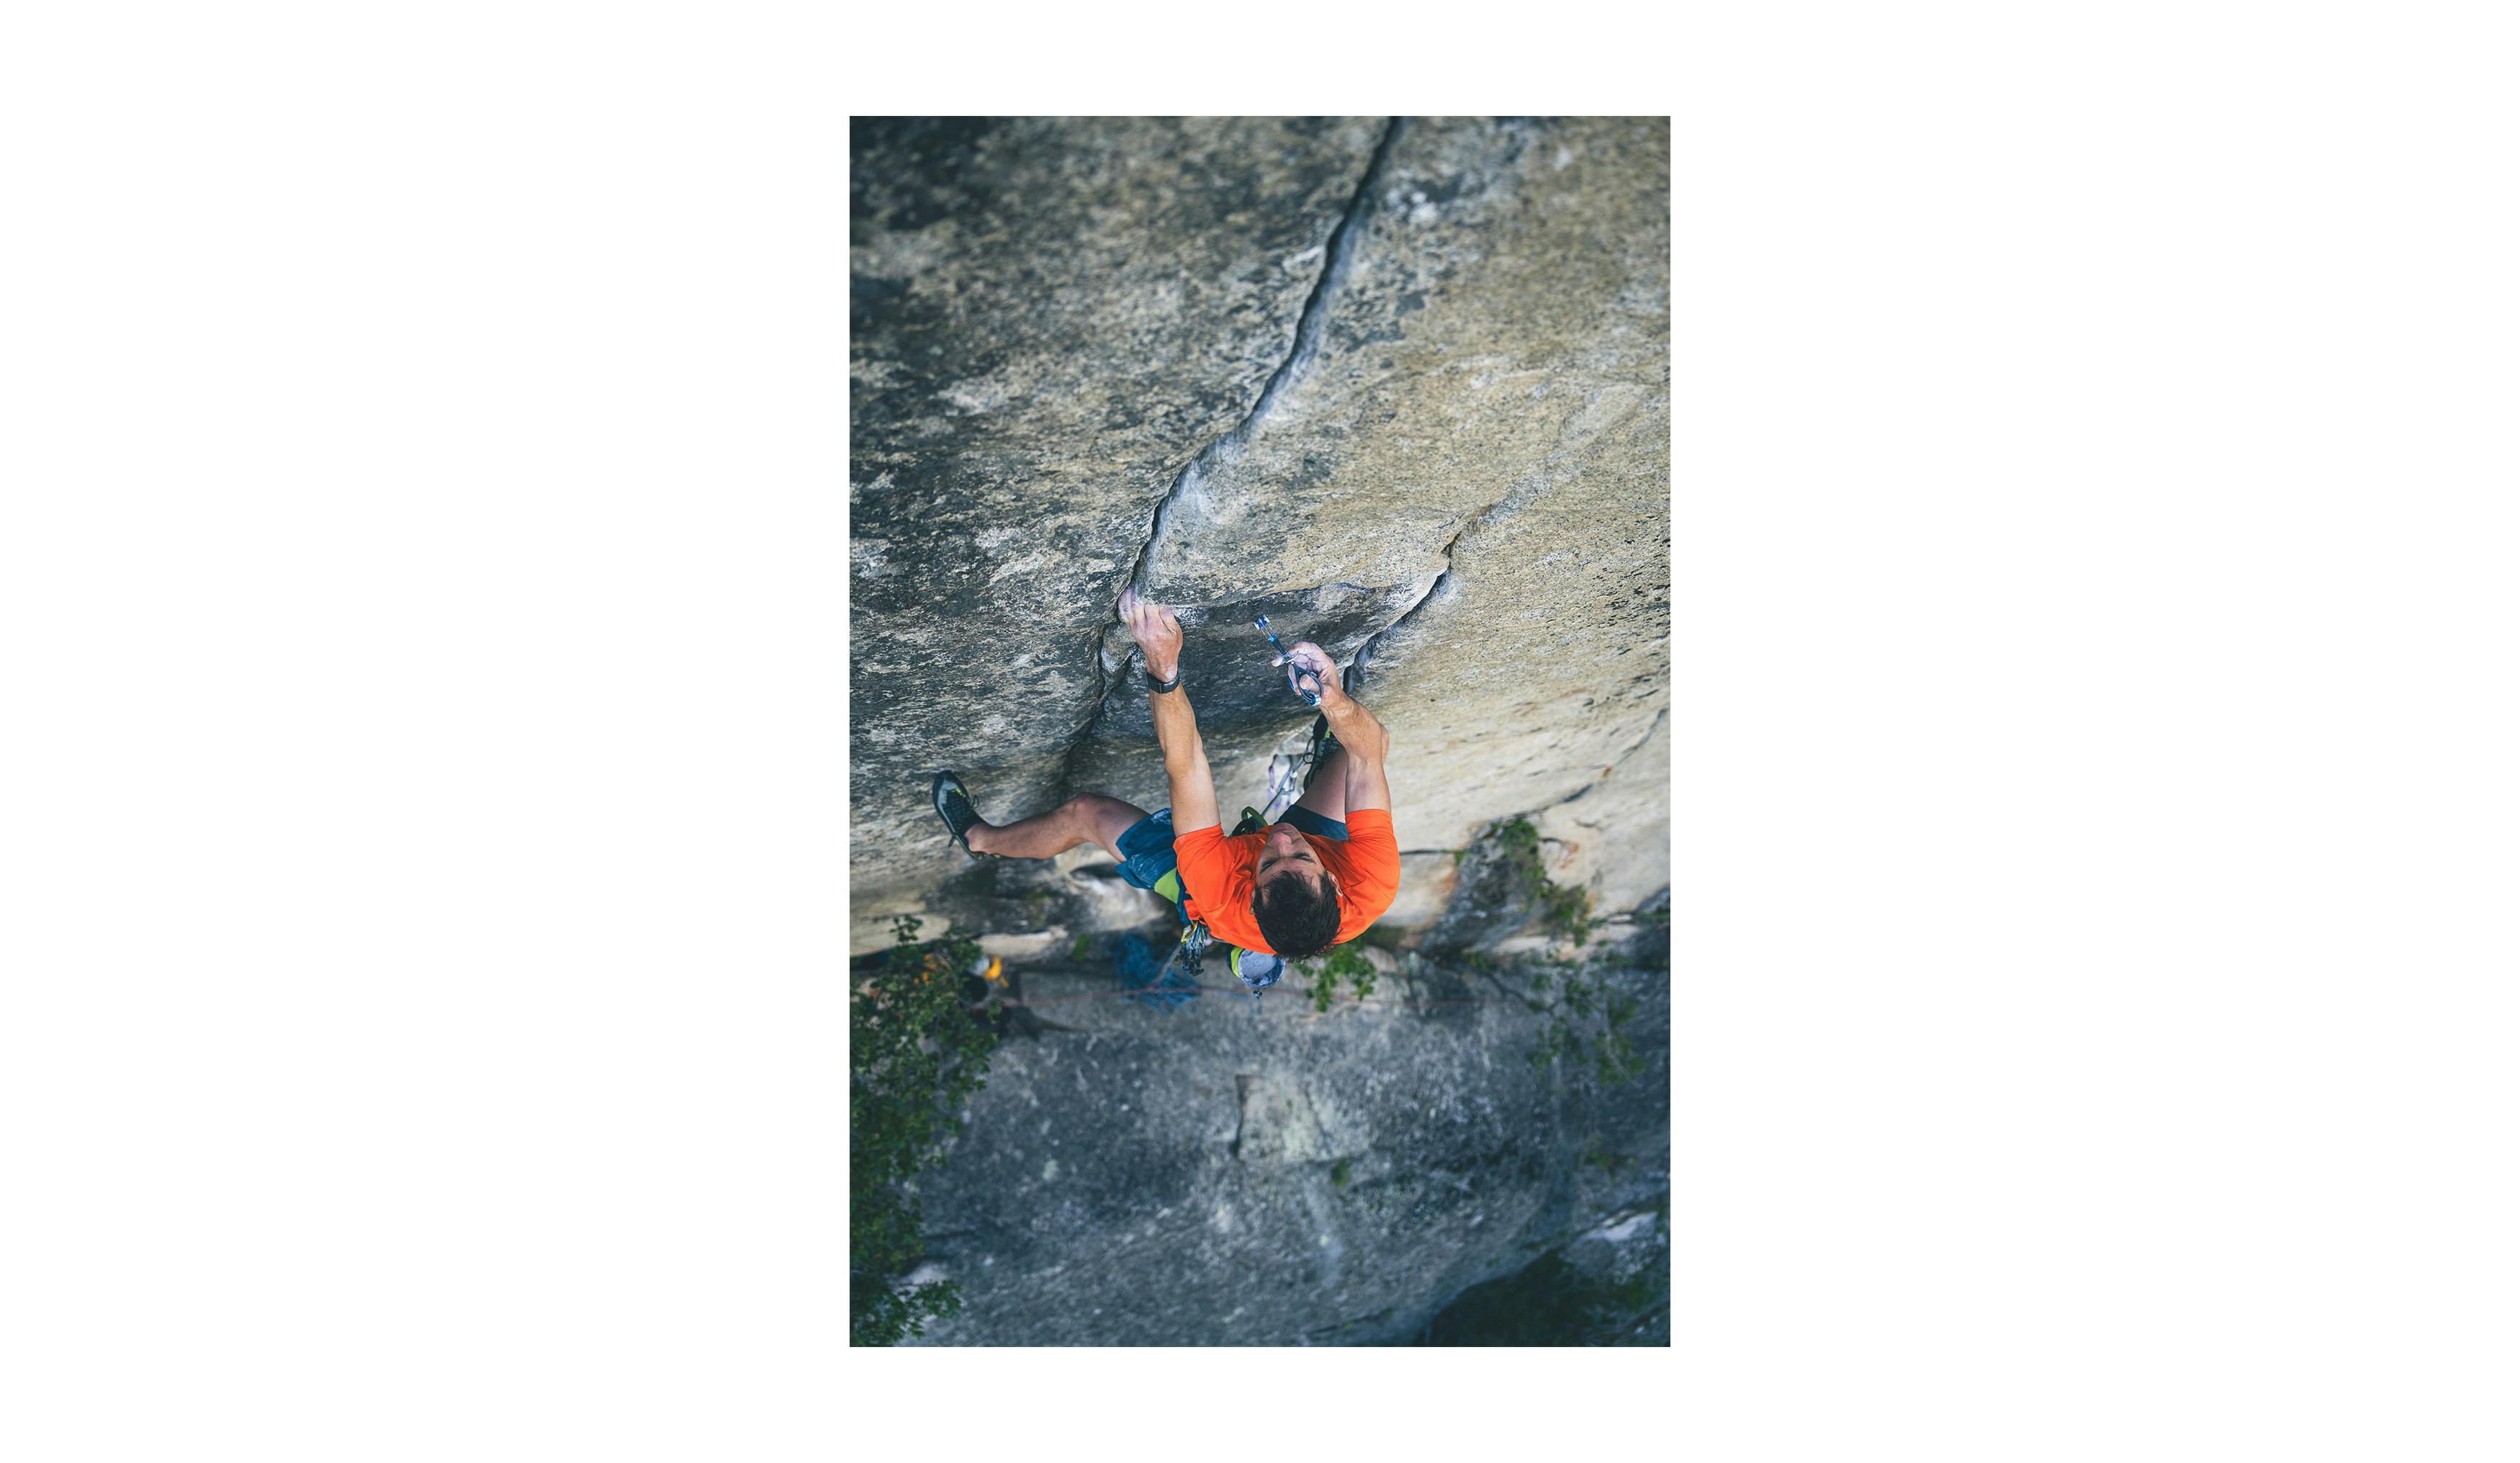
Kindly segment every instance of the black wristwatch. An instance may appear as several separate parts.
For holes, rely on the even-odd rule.
[[[1175,675],[1169,680],[1158,680],[1152,676],[1150,668],[1147,673],[1147,677],[1150,690],[1156,694],[1176,690],[1181,683],[1181,672],[1177,666]]]

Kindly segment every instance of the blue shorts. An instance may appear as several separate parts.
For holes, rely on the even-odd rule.
[[[1181,892],[1174,850],[1171,810],[1159,810],[1132,825],[1116,842],[1123,859],[1120,868],[1123,880],[1132,886],[1156,892],[1179,907]],[[1292,805],[1276,820],[1312,836],[1343,841],[1349,836],[1344,823]]]

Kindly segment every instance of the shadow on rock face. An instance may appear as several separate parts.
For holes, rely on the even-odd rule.
[[[1436,1315],[1417,1340],[1423,1346],[1669,1346],[1670,1271],[1666,1213],[1626,1215],[1541,1258],[1513,1275],[1470,1287]]]
[[[1192,687],[1202,736],[1232,735],[1256,730],[1279,735],[1289,723],[1309,720],[1314,714],[1288,685],[1282,669],[1270,664],[1276,652],[1253,622],[1264,615],[1282,645],[1312,641],[1342,665],[1423,594],[1423,584],[1401,584],[1376,588],[1345,585],[1267,594],[1186,612],[1181,672]],[[1134,660],[1129,674],[1116,680],[1096,729],[1099,737],[1114,739],[1143,757],[1152,752],[1152,723],[1144,681]],[[1106,652],[1117,659],[1134,655],[1134,643],[1116,629],[1105,637]]]

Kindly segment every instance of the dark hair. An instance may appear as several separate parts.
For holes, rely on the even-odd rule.
[[[1251,908],[1269,949],[1287,961],[1307,958],[1326,950],[1336,942],[1341,916],[1335,884],[1327,873],[1315,879],[1291,872],[1255,889]]]

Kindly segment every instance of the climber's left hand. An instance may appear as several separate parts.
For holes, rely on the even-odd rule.
[[[1124,591],[1118,605],[1120,619],[1142,650],[1148,672],[1159,680],[1170,680],[1177,674],[1184,634],[1177,618],[1169,608],[1144,600],[1131,588]]]

